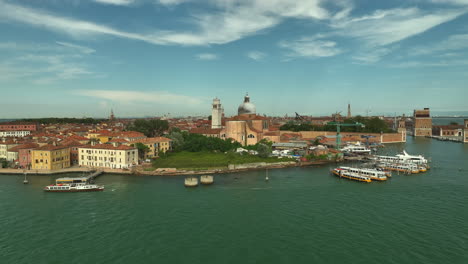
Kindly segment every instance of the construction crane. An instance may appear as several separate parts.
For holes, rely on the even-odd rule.
[[[295,111],[296,116],[295,119],[299,121],[305,122],[306,121],[305,118],[296,112]]]
[[[336,142],[336,148],[339,149],[340,149],[341,143],[341,133],[340,135],[341,127],[355,126],[358,127],[365,127],[365,125],[361,123],[357,122],[353,123],[348,123],[332,122],[328,122],[327,125],[333,125],[337,127]]]

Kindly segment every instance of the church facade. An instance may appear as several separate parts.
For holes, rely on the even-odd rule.
[[[247,94],[244,98],[244,102],[238,107],[238,115],[224,119],[224,124],[219,133],[219,138],[226,139],[230,138],[244,145],[254,145],[264,138],[264,135],[269,132],[269,128],[271,124],[271,120],[269,118],[262,116],[256,114],[256,108],[254,104],[250,102],[250,98]],[[212,118],[212,126],[218,124],[219,121]],[[215,99],[216,103],[219,103],[219,99]]]

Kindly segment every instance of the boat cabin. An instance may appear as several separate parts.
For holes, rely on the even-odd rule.
[[[56,184],[66,184],[83,183],[87,183],[87,178],[83,177],[72,178],[70,177],[62,177],[64,178],[60,178],[56,179]]]

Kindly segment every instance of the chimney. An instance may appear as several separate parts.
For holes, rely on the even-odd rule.
[[[91,146],[94,146],[98,143],[94,140],[91,141]]]

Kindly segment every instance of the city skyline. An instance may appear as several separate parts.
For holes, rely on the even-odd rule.
[[[415,109],[429,107],[433,113],[466,112],[468,55],[466,44],[468,40],[468,1],[459,0],[397,1],[375,3],[366,1],[274,1],[210,0],[203,3],[187,0],[132,0],[56,1],[0,0],[0,84],[3,100],[0,118],[28,118],[52,116],[107,117],[112,107],[119,117],[161,116],[170,112],[172,116],[209,115],[212,98],[219,97],[227,115],[233,115],[247,91],[260,114],[282,116],[286,114],[323,115],[341,111],[346,114],[347,104],[351,103],[353,114],[365,115],[369,108],[372,114],[409,114]]]

